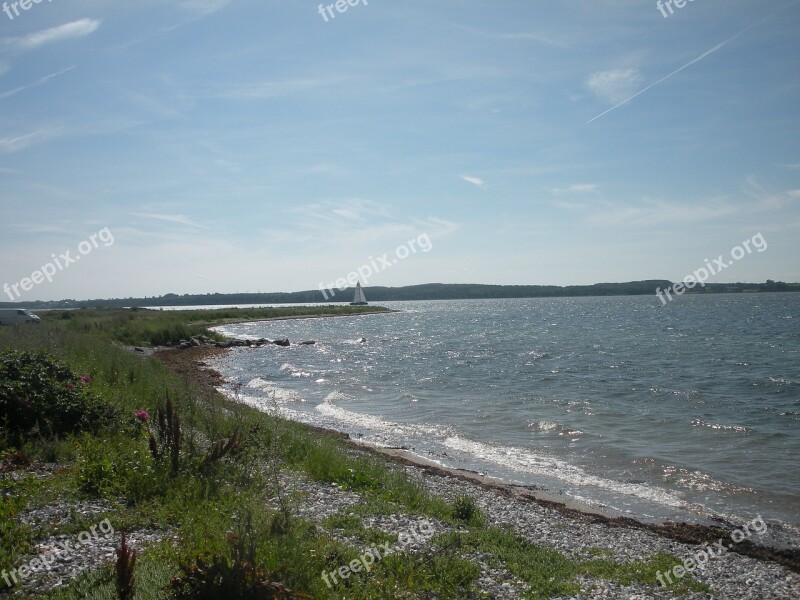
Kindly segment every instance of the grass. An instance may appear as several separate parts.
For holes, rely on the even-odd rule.
[[[108,337],[126,345],[145,346],[161,346],[203,334],[215,339],[217,335],[209,331],[209,327],[235,322],[286,318],[359,315],[386,312],[383,307],[330,305],[326,306],[265,308],[227,308],[223,309],[166,311],[133,308],[129,309],[84,309],[69,311],[56,311],[40,313],[45,320],[52,322],[60,320],[66,331]]]
[[[598,548],[592,561],[576,561],[525,539],[511,530],[493,527],[472,498],[465,496],[449,501],[432,495],[399,468],[338,439],[229,401],[180,378],[154,358],[142,358],[120,348],[119,343],[161,343],[227,320],[287,316],[270,310],[171,312],[93,309],[70,312],[69,318],[51,312],[40,326],[0,327],[0,350],[45,351],[76,375],[89,374],[87,393],[103,400],[117,417],[97,428],[52,436],[40,431],[27,432],[20,440],[8,435],[8,424],[0,420],[0,456],[9,471],[0,474],[0,569],[13,568],[30,556],[32,543],[55,533],[75,535],[108,516],[117,531],[145,528],[162,532],[164,540],[142,553],[136,566],[137,598],[201,597],[196,590],[220,581],[279,586],[313,598],[459,598],[475,590],[480,568],[469,557],[477,553],[506,568],[530,587],[529,597],[542,598],[578,592],[577,577],[586,576],[624,584],[636,581],[655,586],[655,574],[680,563],[676,557],[656,554],[647,561],[621,564]],[[363,516],[394,513],[422,516],[448,525],[457,531],[436,536],[434,544],[420,554],[397,552],[329,587],[321,576],[359,559],[359,550],[338,540],[334,533],[356,540],[363,547],[396,542],[397,537],[363,526]],[[289,499],[278,483],[277,473],[286,468],[360,494],[362,502],[317,524],[298,517],[294,507],[304,499]],[[182,423],[183,441],[176,467],[150,448],[149,434],[159,437],[153,419],[169,396]],[[20,511],[61,501],[70,504],[81,500],[101,501],[108,511],[88,517],[75,514],[64,521],[31,528],[19,524]],[[109,566],[99,568],[44,596],[55,599],[116,599],[114,576]],[[56,463],[50,477],[25,476],[24,464]],[[688,576],[674,585],[673,592],[707,591]],[[241,590],[226,589],[219,597],[244,597]],[[136,420],[136,410],[147,410],[151,422]],[[363,312],[346,306],[338,315]],[[231,446],[226,453],[214,452],[221,445]]]

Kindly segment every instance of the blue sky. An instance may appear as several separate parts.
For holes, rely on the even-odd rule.
[[[431,239],[431,251],[415,253],[368,279],[368,286],[442,282],[563,285],[659,278],[678,280],[760,232],[769,249],[747,255],[710,281],[800,280],[800,1],[693,0],[664,18],[654,1],[611,0],[495,1],[369,0],[322,17],[319,2],[263,0],[193,0],[118,2],[94,0],[45,0],[0,16],[0,285],[18,281],[107,227],[114,239],[20,296],[19,300],[135,296],[181,293],[305,290],[334,280],[423,234]]]

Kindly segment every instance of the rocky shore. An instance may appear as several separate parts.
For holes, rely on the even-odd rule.
[[[450,500],[463,495],[472,496],[492,524],[510,526],[520,535],[536,544],[555,549],[571,558],[587,560],[599,554],[619,562],[642,561],[657,553],[669,553],[683,560],[692,558],[700,550],[722,542],[727,549],[691,573],[696,580],[709,586],[713,594],[695,593],[682,597],[694,600],[713,598],[771,599],[797,600],[800,596],[800,550],[779,550],[759,545],[757,535],[737,544],[730,539],[735,529],[732,525],[713,527],[675,523],[655,525],[624,518],[612,518],[586,512],[554,501],[528,489],[505,485],[470,473],[445,469],[399,450],[366,448],[353,441],[353,452],[378,453],[434,494]],[[283,476],[286,489],[298,493],[303,500],[295,507],[300,516],[318,521],[356,505],[362,501],[356,493],[290,473]],[[157,356],[175,371],[192,374],[197,382],[215,389],[223,383],[221,376],[207,366],[206,359],[227,350],[219,348],[198,349],[186,352],[162,352]],[[580,582],[582,590],[574,599],[604,598],[609,599],[663,599],[679,597],[667,590],[635,583],[626,586],[601,580],[585,579]],[[524,595],[525,586],[502,567],[480,556],[468,557],[481,567],[480,584],[488,598],[517,598]],[[382,519],[366,518],[363,525],[399,535],[406,530],[416,517],[395,513]],[[347,436],[338,432],[319,431],[321,435]],[[447,526],[435,523],[437,532],[445,531]]]
[[[681,524],[650,524],[589,513],[553,500],[533,490],[506,485],[469,472],[445,469],[401,450],[369,448],[351,440],[353,455],[380,454],[392,470],[402,471],[432,494],[450,501],[463,496],[472,497],[490,524],[511,528],[516,534],[534,544],[555,550],[570,559],[585,561],[600,557],[622,564],[645,561],[662,552],[687,561],[708,550],[716,549],[702,567],[691,570],[693,579],[709,587],[712,593],[694,592],[681,596],[659,586],[635,581],[626,584],[585,576],[579,579],[580,592],[570,597],[575,600],[594,599],[666,599],[680,597],[692,600],[715,598],[795,600],[800,597],[800,551],[778,550],[760,545],[757,534],[738,543],[732,536],[737,530],[731,525],[709,527]],[[99,530],[103,535],[82,536],[70,523],[99,524],[115,507],[99,502],[71,502],[63,500],[22,513],[21,520],[43,533],[22,564],[34,564],[35,559],[47,556],[52,559],[46,568],[33,569],[9,591],[16,596],[35,596],[65,584],[81,574],[114,561],[114,549],[119,545],[119,532]],[[369,501],[358,492],[315,480],[294,471],[281,471],[278,475],[284,503],[288,497],[292,514],[317,524],[335,538],[364,553],[363,541],[324,522],[335,515],[358,519],[364,529],[388,535],[397,540],[388,547],[391,551],[433,556],[438,550],[432,541],[433,535],[458,530],[454,525],[399,511],[387,514],[358,510]],[[136,354],[154,356],[175,372],[193,381],[204,393],[213,394],[223,382],[220,374],[207,366],[210,359],[228,351],[226,347],[202,340],[182,350],[174,348]],[[477,583],[480,593],[470,597],[508,599],[524,597],[529,588],[496,557],[465,551],[461,558],[471,561],[480,569]],[[130,544],[139,551],[170,538],[173,532],[152,530],[127,531]],[[54,465],[32,465],[27,469],[2,469],[6,476],[15,477],[24,474],[45,478],[52,475]],[[342,433],[318,429],[318,434],[348,438]],[[409,532],[426,531],[426,535],[408,536]],[[81,551],[64,551],[78,543]],[[47,531],[71,531],[48,535]],[[280,507],[276,496],[274,508]]]

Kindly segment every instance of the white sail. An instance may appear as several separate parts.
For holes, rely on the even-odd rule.
[[[360,282],[358,282],[355,291],[353,301],[351,304],[356,305],[363,305],[367,304],[365,296],[361,287]]]

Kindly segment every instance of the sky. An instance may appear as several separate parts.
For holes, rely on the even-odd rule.
[[[688,0],[684,3],[631,0],[438,0],[342,0],[338,5],[300,0],[42,0],[5,3],[0,14],[0,284],[4,301],[154,296],[167,293],[270,292],[316,289],[361,269],[362,285],[396,286],[431,282],[564,285],[656,279],[679,281],[722,256],[725,265],[709,282],[800,281],[800,0]]]

